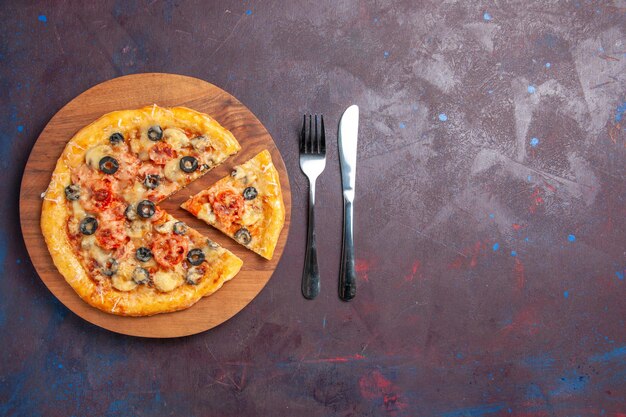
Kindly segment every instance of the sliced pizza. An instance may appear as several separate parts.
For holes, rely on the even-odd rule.
[[[285,221],[285,210],[278,173],[273,163],[269,152],[264,150],[252,159],[234,168],[230,175],[220,180],[209,188],[192,197],[180,206],[198,218],[215,227],[241,244],[267,259],[271,259]]]
[[[41,219],[42,232],[55,264],[66,280],[84,300],[93,306],[107,312],[121,315],[142,316],[184,309],[216,290],[239,271],[243,261],[170,216],[157,206],[159,202],[207,172],[241,149],[234,136],[209,116],[183,107],[161,108],[156,105],[136,110],[117,111],[107,114],[81,130],[69,141],[57,163],[44,198]]]

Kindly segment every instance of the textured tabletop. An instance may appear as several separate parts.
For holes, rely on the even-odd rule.
[[[626,46],[626,3],[622,1],[341,1],[169,2],[127,0],[114,2],[7,1],[0,4],[0,127],[2,180],[0,186],[0,415],[17,416],[473,416],[626,416]],[[289,171],[293,198],[292,223],[286,250],[270,283],[246,309],[218,328],[190,337],[168,340],[139,339],[114,334],[83,321],[60,304],[40,281],[28,257],[19,228],[18,197],[20,180],[31,147],[48,120],[67,102],[90,86],[115,77],[138,72],[171,72],[202,78],[232,93],[254,112],[275,139]],[[307,181],[298,167],[297,132],[304,112],[324,113],[330,140],[327,168],[319,179],[317,217],[322,292],[315,301],[305,301],[299,292],[306,232]],[[361,110],[355,215],[358,287],[356,299],[346,304],[337,298],[342,205],[335,130],[343,109],[357,103]]]

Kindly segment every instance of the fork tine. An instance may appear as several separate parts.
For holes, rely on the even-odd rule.
[[[300,152],[303,153],[305,152],[305,135],[306,119],[306,115],[303,115],[303,123],[301,132],[300,137],[300,142],[299,144]]]
[[[307,141],[306,146],[305,153],[311,153],[312,147],[312,117],[309,113],[309,129],[307,137]]]
[[[324,154],[325,154],[326,151],[325,134],[324,122],[323,115],[321,115],[321,135],[320,152]]]
[[[320,149],[320,139],[318,134],[317,133],[317,113],[315,116],[315,134],[314,138],[315,138],[312,145],[312,153],[319,153]]]

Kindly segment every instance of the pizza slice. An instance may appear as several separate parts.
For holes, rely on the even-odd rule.
[[[192,197],[180,206],[198,218],[215,227],[249,249],[267,259],[271,259],[285,220],[285,210],[278,173],[272,162],[270,153],[265,149],[249,161],[234,168],[230,175],[220,180],[209,188]]]

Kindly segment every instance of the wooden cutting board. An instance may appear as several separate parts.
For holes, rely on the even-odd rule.
[[[148,73],[125,76],[104,82],[86,91],[71,101],[53,116],[35,143],[26,166],[20,189],[20,215],[22,232],[32,262],[46,286],[68,308],[87,321],[112,331],[129,335],[162,338],[190,335],[210,329],[224,322],[242,310],[265,286],[277,266],[286,242],[290,223],[291,197],[288,175],[279,151],[266,129],[250,110],[228,93],[210,83],[191,77],[169,74]],[[168,212],[236,254],[245,262],[237,276],[212,295],[204,298],[187,310],[148,317],[122,317],[102,312],[82,301],[57,270],[48,251],[40,227],[42,196],[48,185],[57,160],[69,139],[80,129],[106,113],[116,110],[140,108],[154,103],[162,107],[185,106],[208,114],[233,133],[241,145],[242,151],[159,205]],[[268,261],[241,246],[180,208],[180,204],[193,195],[229,173],[234,165],[241,164],[264,149],[268,149],[279,173],[286,211],[285,223],[272,260]]]

